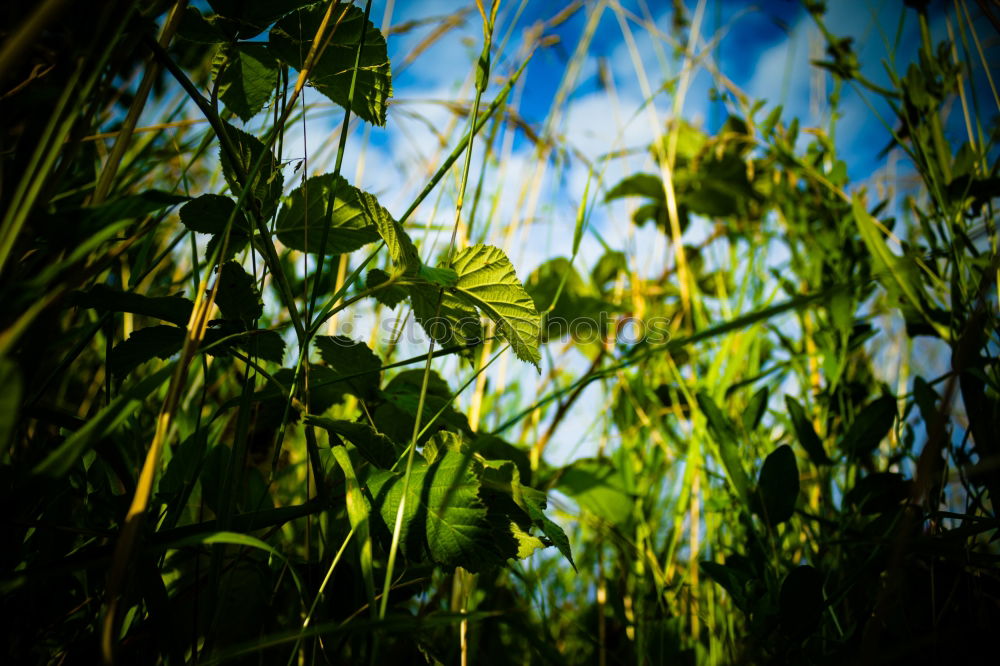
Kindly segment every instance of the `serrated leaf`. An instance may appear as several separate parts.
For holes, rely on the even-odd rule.
[[[186,326],[190,318],[193,306],[191,301],[180,296],[152,297],[124,291],[99,283],[87,291],[74,293],[71,298],[72,304],[80,307],[91,308],[106,312],[125,312],[159,319],[181,326]]]
[[[359,197],[359,205],[369,223],[375,227],[388,248],[393,264],[408,273],[416,271],[421,268],[419,255],[411,239],[399,223],[378,202],[375,196],[368,193],[362,193]]]
[[[475,307],[464,302],[448,291],[442,292],[440,288],[429,284],[413,284],[408,287],[414,318],[431,338],[443,346],[462,345],[473,345],[482,341],[483,333],[480,316]]]
[[[388,469],[395,463],[400,452],[392,441],[385,435],[377,431],[370,425],[366,423],[332,419],[307,415],[304,420],[308,424],[323,428],[329,432],[342,437],[354,444],[360,454],[369,462],[379,468]]]
[[[127,374],[140,365],[155,357],[166,359],[180,351],[184,343],[185,335],[185,329],[173,326],[157,325],[136,330],[126,339],[113,347],[109,364],[109,368],[114,376],[121,377]]]
[[[241,183],[243,178],[248,177],[258,157],[264,154],[263,161],[256,175],[249,184],[249,188],[263,219],[268,219],[274,213],[281,196],[283,185],[283,178],[279,164],[273,153],[267,150],[259,139],[228,124],[223,125],[235,152],[234,161],[230,159],[228,151],[220,150],[220,159],[225,177],[234,194],[242,191]]]
[[[230,261],[223,264],[218,277],[218,284],[215,302],[226,319],[241,321],[248,327],[263,315],[263,303],[253,277],[245,272],[243,268],[236,262]]]
[[[216,14],[213,18],[223,21],[228,29],[228,35],[242,39],[248,39],[256,36],[277,20],[290,12],[315,2],[317,0],[258,0],[254,1],[240,0],[209,0],[208,3]]]
[[[278,239],[289,248],[316,254],[320,253],[323,234],[323,225],[328,223],[327,241],[323,253],[328,255],[349,253],[380,238],[377,229],[362,212],[361,203],[362,196],[370,196],[349,184],[343,177],[334,178],[334,174],[324,174],[310,178],[287,197],[278,215],[276,225]]]
[[[238,210],[235,203],[230,197],[214,194],[204,194],[186,203],[179,211],[181,221],[189,230],[201,233],[217,235],[224,233],[230,217],[233,217],[230,242],[238,235],[246,236],[250,232],[250,228],[242,211]]]
[[[320,58],[313,65],[308,78],[310,85],[341,107],[346,107],[350,99],[350,89],[358,45],[364,29],[364,42],[361,52],[351,110],[365,121],[381,126],[385,125],[388,100],[392,95],[391,74],[385,38],[377,28],[365,18],[363,10],[353,5],[336,9],[337,26]],[[269,32],[269,48],[280,58],[296,69],[300,69],[323,19],[327,5],[319,3],[290,14],[278,22]]]
[[[456,254],[451,265],[458,275],[455,287],[450,290],[461,300],[479,309],[494,322],[502,336],[508,340],[516,356],[521,360],[532,363],[540,373],[540,357],[539,346],[541,327],[541,320],[533,302],[517,278],[513,266],[503,251],[496,247],[477,244],[464,249]]]
[[[760,472],[754,504],[755,510],[769,525],[774,526],[790,519],[793,514],[799,491],[799,475],[794,452],[788,445],[782,445],[770,453],[765,460]]]
[[[803,408],[792,396],[785,396],[786,405],[798,439],[803,448],[808,454],[815,465],[829,465],[833,463],[827,455],[821,441],[815,431],[813,425],[807,417]]]
[[[219,98],[225,106],[246,123],[261,110],[274,93],[278,78],[278,62],[263,43],[239,43],[226,45],[220,52],[218,67],[214,67],[213,75],[219,82]]]
[[[351,377],[345,381],[352,394],[363,399],[374,399],[379,389],[382,363],[378,356],[363,342],[353,340],[345,336],[316,336],[316,343],[323,361],[336,371],[337,375]]]
[[[375,299],[380,303],[392,309],[401,302],[407,298],[408,294],[405,288],[397,285],[393,285],[379,290],[374,295]],[[372,289],[384,283],[390,279],[390,275],[380,269],[371,269],[366,276],[366,289]]]
[[[461,454],[447,452],[432,465],[421,459],[414,462],[407,491],[402,527],[402,541],[409,557],[420,560],[425,557],[437,564],[450,567],[460,566],[474,573],[493,566],[501,566],[505,560],[504,554],[497,552],[486,508],[478,496],[480,484],[473,471],[471,461]],[[402,474],[378,470],[369,476],[367,484],[374,498],[374,502],[387,527],[392,530],[403,493],[404,480]]]
[[[548,544],[540,538],[531,534],[520,527],[516,521],[509,521],[510,531],[517,545],[517,559],[524,559],[530,556],[536,551],[545,548]]]
[[[280,364],[283,360],[285,348],[285,341],[278,332],[266,329],[249,330],[246,335],[239,340],[238,345],[252,357],[269,361]]]

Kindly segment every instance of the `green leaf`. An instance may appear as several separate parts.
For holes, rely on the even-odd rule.
[[[219,97],[226,107],[246,123],[258,113],[271,98],[277,85],[278,75],[278,63],[265,44],[259,43],[226,44],[217,57],[218,67],[213,68],[213,75],[217,78],[219,86]]]
[[[464,302],[448,291],[442,292],[441,288],[428,284],[413,284],[408,287],[414,317],[430,337],[443,346],[462,345],[472,345],[483,341],[483,332],[480,317],[475,307]]]
[[[557,488],[570,497],[582,508],[614,525],[622,526],[628,524],[632,513],[634,498],[627,490],[624,480],[611,462],[606,459],[578,459],[563,469],[558,479]]]
[[[392,378],[383,390],[384,403],[379,406],[373,416],[376,427],[395,441],[409,442],[412,436],[415,417],[419,403],[419,398],[424,372],[420,370],[403,371]],[[471,433],[468,419],[449,404],[452,394],[450,388],[435,372],[431,372],[428,378],[428,387],[421,421],[422,427],[429,425],[421,443],[435,434],[436,430],[447,429],[456,432]],[[440,416],[432,422],[431,417],[441,411]]]
[[[181,326],[186,326],[190,318],[194,303],[178,295],[163,297],[151,297],[124,291],[99,283],[85,292],[75,292],[71,297],[71,304],[80,307],[96,309],[103,312],[125,312],[163,320]]]
[[[108,365],[113,375],[117,377],[121,377],[127,374],[140,365],[156,357],[164,360],[179,352],[184,344],[185,334],[185,329],[173,326],[157,325],[136,330],[125,340],[114,346],[111,353],[111,358]]]
[[[789,445],[781,445],[767,456],[760,472],[756,493],[754,497],[754,511],[764,519],[767,524],[774,526],[790,519],[793,514],[799,491],[799,474],[794,453]]]
[[[249,39],[259,34],[281,17],[292,11],[316,2],[316,0],[209,0],[208,3],[216,14],[214,18],[225,24],[229,36],[243,39]]]
[[[245,272],[243,268],[236,261],[229,261],[222,265],[217,282],[217,290],[215,302],[226,319],[241,321],[248,327],[263,315],[263,303],[253,277]]]
[[[328,224],[327,242],[323,252],[328,255],[348,253],[379,239],[378,231],[365,215],[361,206],[362,198],[371,196],[352,186],[342,177],[334,178],[334,174],[325,174],[309,178],[287,197],[278,215],[276,226],[278,239],[287,247],[316,254],[320,252],[324,225]]]
[[[242,211],[237,209],[234,201],[227,196],[212,194],[205,194],[185,204],[180,210],[181,221],[191,231],[213,235],[207,249],[206,258],[212,260],[216,252],[215,248],[221,244],[226,227],[231,216],[233,220],[226,249],[226,255],[215,259],[217,261],[225,261],[233,257],[248,244],[251,230]]]
[[[97,442],[113,433],[127,418],[134,415],[148,396],[155,391],[167,380],[174,368],[171,364],[146,377],[126,390],[118,394],[111,402],[71,435],[32,470],[32,474],[53,477],[62,477],[74,466],[81,456]]]
[[[866,406],[855,418],[851,426],[840,442],[840,447],[851,456],[856,458],[870,454],[890,431],[897,417],[897,410],[896,399],[892,396],[887,394],[875,400]]]
[[[421,268],[420,258],[416,248],[408,235],[397,221],[378,202],[375,196],[368,193],[362,193],[359,197],[359,205],[370,225],[374,226],[388,248],[393,264],[407,273],[411,273]]]
[[[740,568],[711,561],[700,561],[699,569],[729,593],[737,607],[744,611],[747,609],[746,588],[752,577],[749,573]]]
[[[580,341],[591,342],[604,338],[607,332],[609,318],[601,313],[612,311],[612,307],[601,299],[596,289],[581,278],[569,260],[563,257],[557,257],[542,264],[526,280],[525,289],[532,299],[538,312],[549,312],[544,319],[544,329],[543,341],[565,338],[568,332]]]
[[[444,267],[435,268],[425,265],[421,265],[418,271],[418,276],[430,283],[441,287],[448,288],[453,287],[457,284],[458,276],[454,270]]]
[[[23,383],[20,371],[16,363],[6,358],[0,358],[0,385],[3,389],[0,393],[0,458],[6,454],[12,435],[16,429],[23,393]]]
[[[348,440],[357,447],[359,453],[369,462],[379,468],[388,469],[396,462],[398,456],[401,452],[387,436],[379,432],[367,423],[332,419],[307,415],[304,420],[308,424],[323,428],[330,433],[340,436]]]
[[[243,178],[248,177],[257,159],[267,150],[260,140],[228,124],[223,125],[235,151],[234,159],[230,159],[228,151],[220,150],[220,159],[225,177],[234,194],[242,191],[241,183]],[[266,220],[274,213],[281,196],[283,185],[283,178],[279,164],[273,153],[267,151],[260,168],[249,184],[251,195],[256,201],[261,217]]]
[[[425,557],[437,564],[450,567],[460,566],[474,573],[493,566],[501,566],[506,560],[505,553],[498,552],[485,507],[479,497],[480,483],[473,471],[471,460],[460,454],[448,451],[432,465],[421,459],[414,462],[407,491],[402,528],[402,542],[409,557],[420,560]],[[403,493],[404,480],[402,474],[377,469],[369,478],[367,483],[380,514],[388,527],[392,529]]]
[[[240,338],[237,344],[252,357],[269,361],[280,364],[283,360],[285,348],[285,341],[277,331],[265,329],[249,330],[246,335]]]
[[[496,247],[477,244],[458,252],[451,263],[458,276],[458,281],[452,291],[458,298],[478,308],[493,320],[499,331],[509,342],[516,356],[521,360],[532,363],[540,373],[540,357],[539,347],[541,328],[540,317],[530,297],[516,277],[513,266],[503,251]]]
[[[392,309],[397,305],[408,297],[406,289],[397,285],[381,289],[375,293],[374,297],[380,303]],[[366,289],[372,289],[388,281],[390,277],[386,272],[380,269],[371,269],[366,276]]]
[[[370,517],[372,512],[370,503],[359,482],[348,449],[342,446],[334,446],[331,453],[345,475],[345,497],[349,521],[358,537],[359,555],[370,612],[375,615],[375,591]]]
[[[816,433],[802,406],[793,397],[785,395],[785,399],[787,408],[798,439],[803,448],[815,465],[829,465],[833,463],[827,455],[821,440]]]
[[[337,375],[351,377],[345,381],[352,394],[362,399],[368,400],[376,398],[379,388],[382,363],[378,356],[363,342],[353,340],[345,336],[317,336],[315,341],[324,362],[336,371]]]
[[[638,173],[627,177],[610,189],[605,196],[606,202],[625,197],[638,196],[648,197],[658,201],[664,201],[664,193],[663,182],[660,176],[646,173]]]
[[[125,196],[115,200],[106,202],[98,206],[84,208],[82,224],[87,224],[92,221],[99,220],[101,224],[106,225],[122,220],[143,218],[189,200],[189,197],[156,190],[148,190],[139,194]]]
[[[381,126],[385,125],[388,100],[392,95],[391,74],[385,38],[375,26],[364,17],[364,11],[353,5],[337,7],[333,19],[337,26],[321,56],[313,65],[308,78],[310,84],[336,104],[346,108],[350,98],[350,89],[357,50],[364,28],[364,42],[361,52],[351,110],[365,121]],[[327,3],[319,3],[290,14],[278,22],[269,32],[269,48],[280,58],[296,69],[301,69],[327,9]]]
[[[727,473],[728,479],[746,506],[750,505],[751,492],[750,481],[744,469],[740,458],[736,435],[731,422],[722,412],[707,393],[702,392],[697,394],[696,398],[700,408],[705,415],[710,429],[718,446],[719,456]]]
[[[766,412],[769,394],[769,390],[766,384],[752,396],[743,414],[743,424],[745,429],[749,432],[756,430],[760,423],[763,416]]]

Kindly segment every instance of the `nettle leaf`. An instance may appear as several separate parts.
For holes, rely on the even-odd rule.
[[[350,99],[350,90],[356,54],[364,29],[364,43],[361,52],[351,110],[365,121],[381,126],[385,125],[387,105],[392,93],[390,65],[385,38],[377,28],[364,17],[364,11],[353,5],[335,9],[336,29],[320,58],[313,65],[308,78],[310,84],[318,91],[340,106],[347,107]],[[319,3],[290,14],[278,22],[269,32],[269,48],[280,58],[296,69],[301,69],[327,9],[326,3]]]
[[[220,159],[225,177],[234,194],[242,191],[241,182],[248,177],[256,161],[267,149],[259,139],[228,124],[223,124],[235,152],[233,161],[226,150],[220,150]],[[283,185],[283,179],[279,163],[272,152],[267,151],[260,168],[249,184],[252,195],[256,201],[262,218],[267,219],[274,213],[281,196]]]
[[[242,267],[236,261],[229,261],[222,266],[218,276],[215,302],[226,319],[241,321],[248,327],[263,315],[263,303],[253,276],[246,273]]]
[[[217,79],[219,86],[219,99],[245,123],[258,113],[271,98],[276,88],[278,79],[278,62],[263,43],[239,43],[225,45],[217,57],[213,67],[213,76]]]
[[[463,301],[448,291],[442,292],[440,287],[429,284],[415,284],[409,286],[408,290],[415,320],[423,327],[427,335],[443,346],[460,345],[475,345],[483,340],[483,331],[480,316],[475,307]]]
[[[209,4],[216,13],[216,19],[224,22],[230,35],[242,39],[249,39],[261,33],[278,19],[292,11],[315,2],[315,0],[268,0],[264,1],[228,0],[209,0]]]
[[[207,250],[207,258],[211,260],[215,254],[215,248],[221,244],[226,227],[232,217],[232,222],[225,255],[217,260],[226,261],[242,250],[249,241],[251,229],[242,211],[237,209],[235,202],[230,197],[214,194],[205,194],[185,204],[179,211],[181,222],[191,231],[213,235]]]
[[[320,427],[351,442],[365,460],[382,469],[389,469],[396,461],[402,449],[398,449],[390,438],[374,429],[371,425],[366,423],[332,419],[307,415],[304,420],[307,424]]]
[[[373,399],[378,395],[382,363],[379,357],[363,342],[353,340],[345,336],[317,336],[315,340],[323,361],[337,372],[341,376],[347,376],[346,385],[350,387],[350,392],[357,397],[368,400]]]
[[[140,365],[155,357],[166,359],[179,352],[184,344],[185,334],[185,329],[173,326],[157,325],[136,330],[126,339],[113,347],[109,364],[110,370],[114,376],[121,377],[127,374]]]
[[[897,410],[896,399],[891,395],[886,394],[867,405],[855,418],[851,426],[840,442],[840,447],[850,455],[855,458],[870,454],[890,431],[897,417]]]
[[[194,305],[191,301],[178,295],[165,297],[151,297],[124,291],[100,283],[84,292],[75,292],[71,298],[71,303],[77,307],[91,308],[106,312],[125,312],[159,319],[181,326],[187,326]]]
[[[390,286],[375,292],[374,297],[380,303],[392,309],[397,305],[408,297],[406,289],[400,286]],[[371,269],[366,276],[366,289],[372,289],[386,282],[391,279],[388,273],[380,269]]]
[[[792,517],[799,492],[799,475],[794,452],[788,445],[782,445],[768,455],[761,469],[757,486],[757,492],[754,496],[754,512],[761,516],[769,525],[774,526],[788,520]]]
[[[469,571],[476,572],[502,565],[511,554],[500,550],[484,505],[479,496],[480,482],[474,471],[471,459],[461,454],[448,451],[431,465],[422,459],[414,460],[406,495],[401,536],[408,557],[417,560],[428,559],[437,564],[449,567],[461,566]],[[404,479],[402,473],[377,470],[368,477],[367,484],[379,512],[387,527],[392,530],[403,493]]]
[[[276,226],[278,239],[289,248],[316,254],[320,252],[323,233],[323,224],[330,223],[324,254],[341,254],[348,253],[379,239],[379,232],[362,210],[361,201],[362,196],[371,196],[352,186],[342,177],[338,176],[335,181],[333,174],[323,174],[308,179],[287,197],[278,215]]]
[[[824,449],[822,442],[816,433],[802,406],[791,396],[785,396],[786,405],[799,442],[808,454],[813,463],[817,465],[828,465],[832,464]]]
[[[476,307],[492,319],[500,332],[510,343],[515,355],[521,360],[532,363],[540,373],[540,348],[541,320],[533,302],[517,278],[513,266],[503,251],[496,247],[477,244],[464,249],[456,254],[451,265],[458,275],[455,287],[450,290],[461,300]]]
[[[378,202],[374,195],[367,193],[361,193],[359,200],[360,207],[369,223],[375,227],[388,248],[393,264],[408,273],[416,271],[421,268],[420,257],[411,239],[401,226]]]
[[[373,414],[373,420],[377,428],[395,441],[409,442],[412,437],[423,377],[423,370],[403,371],[391,379],[382,391],[383,403],[378,406]],[[452,394],[448,384],[432,371],[428,378],[428,386],[421,421],[423,427],[430,424],[420,442],[422,444],[438,431],[442,429],[465,433],[471,433],[467,417],[448,403]],[[433,422],[430,418],[439,412],[441,414]]]

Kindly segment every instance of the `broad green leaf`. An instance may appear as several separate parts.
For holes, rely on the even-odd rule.
[[[379,468],[388,469],[395,463],[400,452],[391,440],[368,424],[363,422],[354,422],[307,415],[304,420],[308,424],[323,428],[330,433],[340,436],[350,441],[367,461]]]
[[[363,29],[364,37],[351,110],[365,121],[381,126],[385,125],[388,100],[392,95],[391,74],[385,38],[371,22],[365,19],[363,10],[353,4],[336,8],[331,25],[336,23],[336,28],[320,58],[313,65],[308,78],[310,84],[318,91],[345,109],[350,102],[350,90],[356,54]],[[296,69],[301,69],[327,9],[327,3],[318,3],[288,15],[277,23],[269,32],[269,48],[280,58]]]
[[[277,331],[265,329],[248,330],[237,342],[238,346],[247,352],[250,356],[280,364],[284,359],[285,341]]]
[[[282,363],[285,347],[285,342],[277,331],[262,329],[247,330],[246,326],[241,320],[223,319],[211,321],[199,350],[204,351],[214,356],[226,356],[233,346],[240,348],[252,357],[277,363]]]
[[[627,260],[623,252],[616,251],[609,251],[602,255],[591,271],[591,278],[593,282],[599,289],[603,291],[609,282],[616,280],[619,274],[628,272],[628,267]]]
[[[256,175],[249,184],[251,194],[257,203],[247,202],[247,205],[257,207],[262,218],[266,220],[274,213],[281,196],[283,184],[283,178],[278,161],[270,150],[264,155],[265,146],[259,139],[228,124],[224,124],[225,129],[235,152],[234,161],[230,159],[229,154],[226,150],[220,150],[220,159],[226,180],[234,193],[242,192],[242,180],[248,177],[257,159],[264,153],[263,161]]]
[[[540,317],[530,297],[516,277],[513,266],[501,249],[495,247],[477,244],[456,253],[451,265],[458,275],[456,286],[451,290],[458,298],[476,307],[493,320],[501,334],[508,340],[516,356],[522,360],[533,364],[539,372],[541,359],[539,348],[541,329]]]
[[[224,24],[229,36],[241,39],[249,39],[259,34],[281,17],[299,8],[313,4],[317,0],[209,0],[208,4],[216,14],[213,18]]]
[[[570,497],[582,508],[614,525],[622,526],[628,524],[632,513],[634,500],[620,474],[609,460],[603,459],[580,459],[565,467],[558,479],[557,488]]]
[[[261,110],[274,93],[278,78],[278,63],[263,43],[240,43],[235,45],[226,45],[219,53],[213,73],[219,84],[219,97],[225,106],[246,123]]]
[[[785,400],[788,411],[799,442],[807,453],[814,464],[819,465],[829,465],[833,463],[827,455],[821,440],[816,433],[802,406],[792,397],[786,395]]]
[[[401,286],[394,285],[379,290],[374,294],[375,299],[380,303],[392,309],[397,305],[408,297],[406,289]],[[371,269],[366,276],[366,288],[372,289],[388,281],[390,277],[386,272],[380,269]]]
[[[727,591],[738,608],[747,611],[746,586],[752,580],[752,576],[746,570],[727,564],[722,564],[712,561],[702,561],[698,563],[701,571]]]
[[[185,334],[185,329],[173,326],[157,325],[136,330],[126,339],[113,347],[108,365],[113,375],[117,377],[121,377],[127,374],[140,365],[155,357],[166,359],[179,352],[184,344]]]
[[[0,457],[6,454],[11,437],[16,428],[23,392],[23,383],[19,369],[14,362],[6,358],[0,358],[0,386],[4,387],[0,393]]]
[[[367,193],[360,193],[358,200],[359,205],[368,223],[376,228],[378,233],[386,244],[393,264],[405,272],[410,273],[418,270],[421,266],[420,258],[416,248],[408,235],[399,223],[378,202],[374,195]]]
[[[607,314],[614,308],[604,302],[595,288],[583,280],[567,258],[559,257],[541,264],[526,280],[525,289],[532,299],[538,312],[549,312],[544,318],[544,340],[565,338],[570,333],[575,339],[591,342],[603,339],[607,331],[609,318]]]
[[[194,304],[189,300],[178,295],[163,297],[151,297],[121,290],[99,283],[84,292],[76,292],[71,297],[71,303],[76,306],[96,309],[103,312],[125,312],[163,320],[181,326],[187,326]]]
[[[457,273],[452,269],[444,267],[440,267],[436,268],[425,265],[421,265],[418,271],[418,276],[428,282],[437,286],[447,288],[453,287],[457,284],[458,277]]]
[[[240,321],[249,326],[263,315],[263,303],[254,279],[236,262],[230,261],[223,264],[219,273],[215,302],[226,319]]]
[[[234,201],[225,195],[206,194],[187,202],[179,211],[182,223],[191,231],[213,235],[207,250],[206,258],[210,260],[214,257],[215,249],[221,242],[229,219],[233,217],[225,256],[215,259],[217,261],[226,261],[242,250],[248,244],[251,230],[242,211],[237,209]]]
[[[316,254],[320,252],[324,225],[328,224],[327,239],[324,254],[342,254],[351,252],[379,238],[378,231],[365,215],[361,207],[362,197],[369,195],[352,186],[341,176],[335,180],[333,173],[310,177],[287,197],[278,215],[276,226],[278,239],[287,247]]]
[[[149,395],[156,391],[168,378],[175,368],[170,364],[149,375],[119,394],[105,407],[72,434],[33,469],[32,474],[53,477],[62,477],[74,466],[81,456],[97,442],[113,433],[126,419],[135,414]]]
[[[509,521],[510,531],[514,538],[517,544],[517,559],[524,559],[530,556],[536,551],[544,548],[547,546],[546,542],[524,530],[518,525],[516,521]]]
[[[408,287],[414,317],[430,337],[443,346],[478,344],[483,340],[483,332],[480,316],[475,307],[461,300],[448,291],[442,292],[441,288],[430,284],[413,284]]]
[[[376,427],[396,442],[409,442],[412,436],[415,417],[419,403],[419,398],[424,372],[420,370],[409,370],[401,373],[392,378],[383,390],[384,401],[376,410],[373,417]],[[421,419],[422,428],[430,422],[421,443],[430,438],[437,430],[446,429],[454,432],[471,433],[467,417],[449,404],[452,393],[447,384],[436,373],[431,372],[428,378],[428,387]],[[431,416],[442,412],[435,421],[431,422]]]
[[[345,381],[353,395],[366,400],[375,398],[379,390],[382,362],[364,342],[353,340],[345,336],[317,336],[315,340],[322,359],[341,376],[348,377]]]
[[[191,231],[208,234],[219,234],[223,233],[230,217],[234,218],[231,234],[246,234],[251,231],[242,211],[237,210],[235,203],[230,197],[216,194],[204,194],[186,203],[179,211],[181,222]]]
[[[637,173],[627,177],[610,189],[605,196],[605,202],[629,196],[641,196],[651,198],[661,202],[664,198],[663,182],[660,176],[646,173]]]
[[[746,506],[750,507],[751,485],[740,458],[736,435],[731,423],[707,393],[701,392],[696,397],[698,404],[705,416],[718,447],[719,456],[727,472],[727,477],[735,490]]]
[[[448,451],[432,465],[421,459],[414,462],[407,491],[402,528],[402,540],[409,557],[420,560],[425,556],[435,563],[450,567],[459,566],[476,573],[492,566],[502,566],[508,553],[498,552],[487,511],[479,497],[479,482],[467,457]],[[404,480],[402,474],[378,470],[369,476],[367,484],[385,524],[392,530],[403,493]]]
[[[755,512],[762,517],[767,524],[774,526],[790,519],[793,514],[799,491],[799,475],[794,452],[788,445],[781,445],[767,456],[760,471],[754,505]]]
[[[840,447],[851,456],[856,458],[870,454],[890,431],[897,417],[897,410],[896,399],[890,395],[884,395],[865,406],[855,418],[851,426],[840,442]]]

